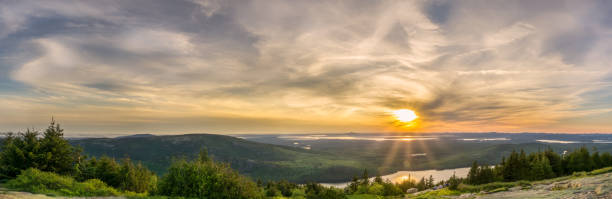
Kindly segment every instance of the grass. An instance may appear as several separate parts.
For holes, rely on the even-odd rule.
[[[32,168],[23,171],[17,178],[8,181],[3,185],[7,188],[13,190],[55,196],[118,196],[122,195],[127,196],[144,196],[147,194],[138,194],[130,192],[121,192],[107,185],[103,182],[97,179],[91,179],[83,182],[79,182],[68,176],[63,176],[49,172],[45,172]]]
[[[423,193],[424,194],[420,194],[412,198],[422,199],[441,198],[446,198],[442,196],[454,196],[462,194],[464,192],[457,190],[451,190],[447,188],[442,189],[436,190],[435,190]]]
[[[606,168],[597,169],[592,171],[587,174],[589,175],[597,175],[606,173],[611,172],[612,172],[612,167],[604,167]]]
[[[523,186],[523,187],[533,185],[528,181],[517,181],[513,182],[496,182],[479,185],[474,185],[460,184],[458,188],[458,191],[466,193],[469,192],[473,193],[475,192],[479,192],[483,191],[488,192],[498,191],[502,189],[508,189],[517,186]]]

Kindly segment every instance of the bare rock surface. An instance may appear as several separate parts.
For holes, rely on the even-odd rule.
[[[501,198],[547,198],[580,199],[594,199],[605,198],[612,199],[612,173],[608,173],[595,176],[567,180],[546,184],[535,185],[529,189],[509,189],[509,191],[505,191],[489,194],[478,195],[474,198],[486,199]]]

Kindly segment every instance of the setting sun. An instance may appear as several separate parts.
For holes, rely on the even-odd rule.
[[[418,118],[418,117],[414,111],[407,109],[402,109],[394,111],[393,112],[393,113],[397,120],[401,122],[410,122]]]

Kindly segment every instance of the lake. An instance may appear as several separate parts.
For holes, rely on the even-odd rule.
[[[431,170],[409,171],[399,171],[388,175],[382,176],[383,180],[389,180],[394,183],[398,183],[409,179],[413,179],[416,181],[420,180],[423,177],[427,178],[431,175],[436,183],[442,180],[447,180],[454,174],[458,177],[466,178],[470,168],[466,167],[466,168],[447,169],[441,170]],[[339,188],[343,188],[347,186],[350,182],[345,182],[341,183],[320,183],[325,186],[330,186]],[[370,180],[373,180],[373,176]]]

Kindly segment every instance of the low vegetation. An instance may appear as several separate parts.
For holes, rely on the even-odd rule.
[[[63,196],[116,196],[122,194],[114,188],[110,187],[100,180],[96,179],[91,179],[81,182],[79,182],[68,176],[61,176],[55,173],[49,172],[44,172],[33,168],[31,168],[24,171],[14,179],[9,180],[5,185],[8,188],[16,190],[50,195]]]
[[[178,196],[198,198],[224,198],[247,199],[251,198],[255,199],[260,198],[264,198],[263,194],[254,182],[240,175],[235,171],[231,169],[228,165],[215,162],[207,156],[207,152],[203,150],[197,160],[191,161],[187,161],[183,160],[175,161],[166,174],[160,181],[157,194],[168,196]]]

